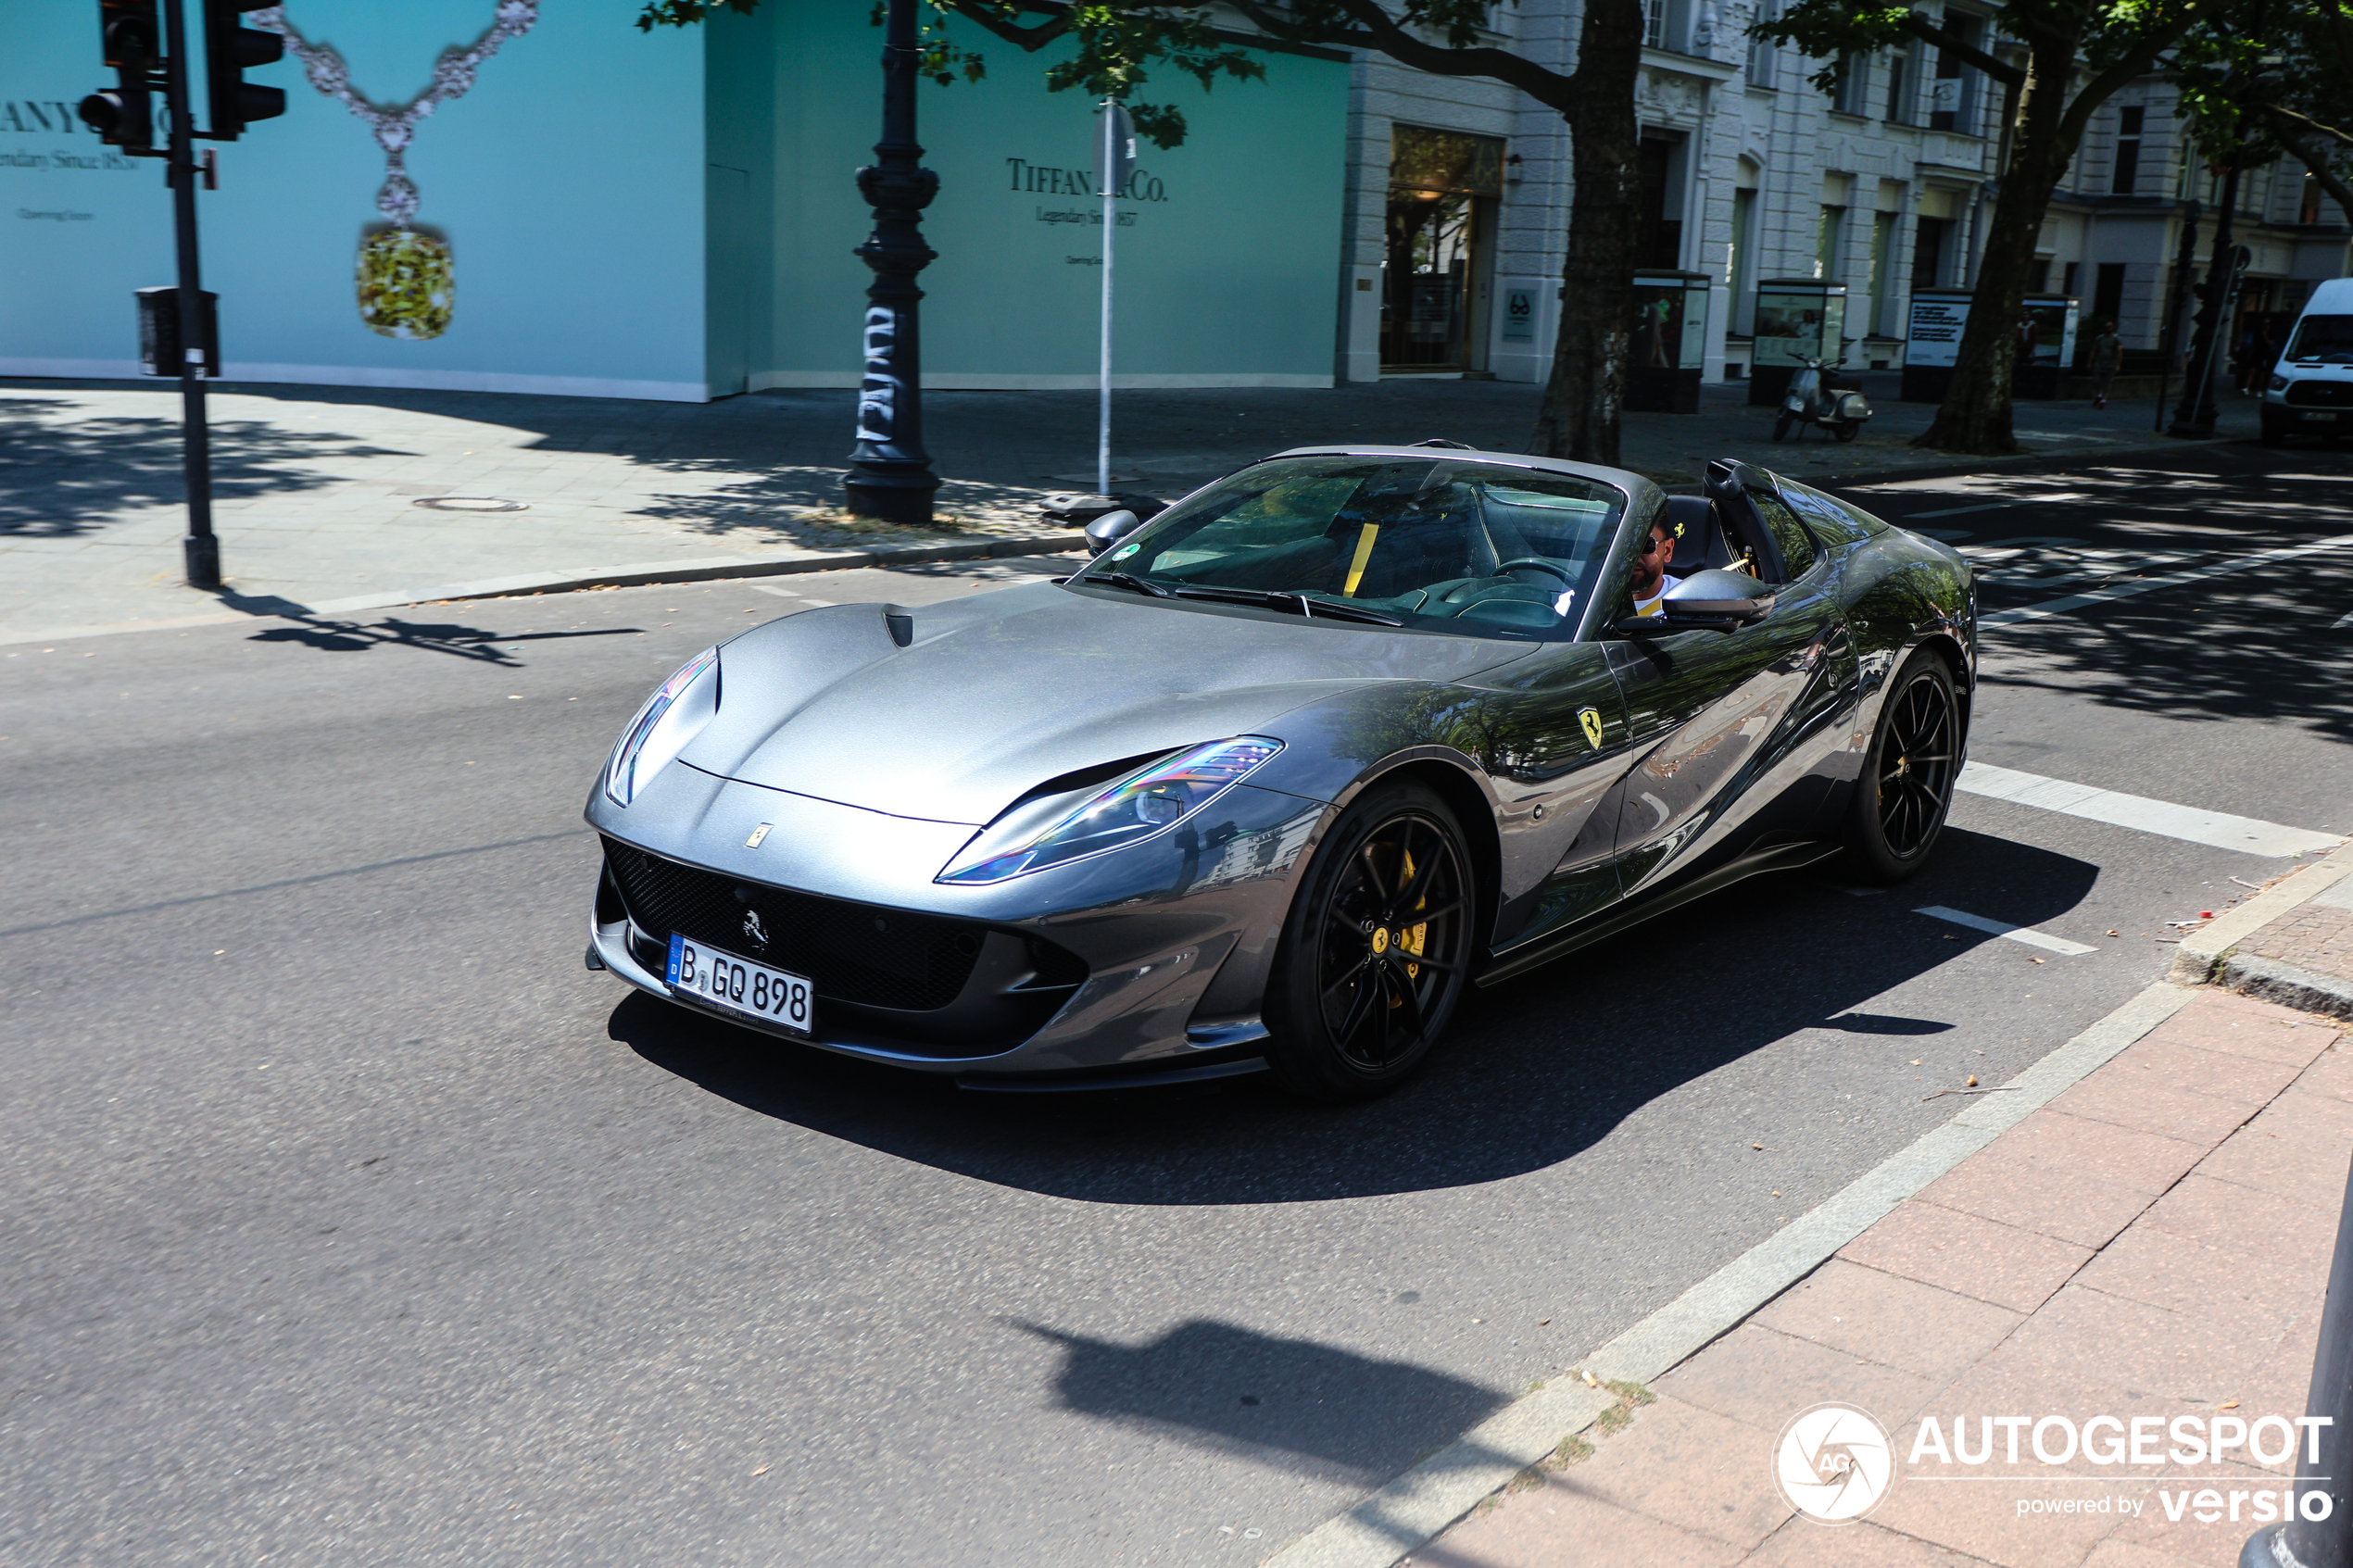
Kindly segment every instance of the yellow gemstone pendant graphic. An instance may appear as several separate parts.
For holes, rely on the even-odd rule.
[[[348,66],[334,46],[305,38],[278,4],[249,8],[256,27],[280,34],[316,90],[338,102],[367,124],[385,160],[385,175],[375,204],[387,223],[368,232],[359,253],[356,282],[359,315],[369,329],[382,336],[412,341],[434,339],[448,331],[454,311],[454,265],[450,245],[442,232],[414,226],[422,197],[404,163],[422,119],[474,87],[481,67],[506,43],[530,31],[536,21],[539,0],[495,0],[493,22],[469,45],[445,47],[434,64],[429,87],[404,103],[377,103],[353,87]]]
[[[1597,709],[1590,707],[1579,710],[1579,718],[1581,728],[1590,745],[1597,750],[1603,746],[1604,725],[1602,717]]]
[[[362,322],[378,334],[397,339],[419,340],[439,337],[449,328],[454,306],[454,267],[447,243],[412,229],[387,229],[370,235],[360,246],[357,273],[358,305]]]

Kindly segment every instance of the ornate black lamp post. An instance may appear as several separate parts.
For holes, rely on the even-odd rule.
[[[875,229],[856,252],[874,270],[863,330],[863,375],[859,396],[857,442],[845,483],[849,513],[898,523],[929,523],[938,482],[922,442],[917,275],[936,256],[920,234],[921,211],[937,193],[937,174],[919,165],[922,149],[915,140],[915,94],[918,80],[917,0],[888,0],[883,60],[885,82],[883,137],[875,146],[877,162],[857,171],[859,190],[874,209]]]

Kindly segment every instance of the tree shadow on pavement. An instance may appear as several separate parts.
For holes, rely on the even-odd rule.
[[[1065,1359],[1053,1386],[1063,1409],[1339,1484],[1377,1486],[1415,1462],[1426,1435],[1466,1431],[1507,1401],[1507,1394],[1408,1362],[1378,1360],[1312,1340],[1277,1336],[1214,1320],[1193,1319],[1135,1347],[1023,1322],[1012,1325],[1063,1348]]]
[[[75,537],[97,532],[128,509],[181,505],[184,498],[182,431],[178,420],[117,417],[74,418],[78,406],[68,397],[0,397],[0,537]],[[317,489],[344,482],[334,476],[305,472],[298,465],[307,460],[406,455],[324,433],[300,433],[249,420],[211,422],[214,496],[220,503]]]
[[[619,627],[510,634],[456,623],[419,623],[390,617],[375,622],[317,618],[296,606],[256,611],[298,622],[257,633],[246,640],[257,643],[296,645],[325,652],[348,652],[387,646],[434,652],[509,668],[522,668],[526,661],[511,656],[511,645],[547,640],[640,634],[640,627]]]
[[[1994,693],[2007,686],[2047,689],[2114,708],[2175,720],[2240,722],[2252,720],[2292,725],[2340,741],[2353,740],[2353,637],[2321,634],[2347,609],[2348,587],[2353,587],[2353,550],[2347,550],[2327,571],[2284,569],[2190,584],[2098,606],[2070,616],[2006,628],[2007,659],[1987,663],[1984,684]]]
[[[1793,874],[1753,879],[1465,1003],[1446,1048],[1420,1076],[1384,1100],[1339,1108],[1306,1104],[1279,1094],[1263,1074],[1181,1090],[1006,1097],[963,1092],[944,1078],[871,1064],[736,1029],[633,992],[610,1015],[608,1033],[658,1066],[759,1112],[915,1161],[1000,1185],[1088,1201],[1156,1206],[1316,1201],[1491,1183],[1557,1164],[1601,1141],[1647,1104],[1796,1032],[1825,1028],[1837,1036],[1937,1032],[1938,1020],[1885,1020],[1851,1010],[1993,939]],[[1949,829],[1936,863],[1902,895],[1904,903],[1942,902],[2022,925],[2043,923],[2076,906],[2095,884],[2096,866],[2010,841]],[[1918,1091],[1906,1067],[1887,1086],[1888,1103],[1909,1106]]]

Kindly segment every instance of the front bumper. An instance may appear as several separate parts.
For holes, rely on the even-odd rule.
[[[1189,1074],[1253,1056],[1260,991],[1302,854],[1330,808],[1319,801],[1239,784],[1169,833],[1121,851],[986,887],[946,887],[930,880],[973,833],[971,826],[903,819],[711,776],[674,762],[625,809],[595,794],[586,816],[608,842],[590,926],[594,950],[610,971],[644,992],[691,1007],[661,977],[671,930],[811,978],[816,996],[813,1044],[828,1050],[986,1084],[1065,1075]],[[755,908],[772,939],[763,952],[729,930]],[[758,1030],[760,1022],[723,1013],[730,1022]]]

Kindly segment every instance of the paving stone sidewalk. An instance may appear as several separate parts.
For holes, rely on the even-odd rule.
[[[2232,992],[2226,971],[2167,1021],[1892,1212],[1725,1336],[1629,1398],[1587,1432],[1406,1562],[1421,1568],[1575,1568],[1603,1563],[2048,1568],[2222,1568],[2256,1527],[2253,1495],[2281,1492],[2296,1465],[2238,1450],[2218,1463],[2095,1464],[2086,1444],[2061,1464],[2011,1463],[2004,1451],[1981,1467],[1910,1459],[1923,1418],[2030,1417],[2232,1416],[2247,1423],[2302,1415],[2353,1138],[2353,1051],[2342,1022]],[[1798,1412],[1831,1400],[1866,1410],[1893,1434],[1895,1475],[1863,1522],[1831,1527],[1796,1513],[1774,1480],[1777,1439]],[[2348,877],[2239,943],[2353,985],[2353,902]]]
[[[725,564],[824,566],[840,550],[999,541],[1038,535],[1038,503],[1050,493],[1093,487],[1094,401],[1092,393],[931,393],[925,408],[948,529],[904,530],[857,523],[838,510],[854,405],[849,392],[770,392],[698,406],[517,395],[218,383],[212,394],[217,512],[228,591],[204,596],[181,583],[182,498],[177,392],[153,383],[0,380],[0,637],[232,612],[432,597],[466,583],[587,580]],[[1441,436],[1512,450],[1527,440],[1540,389],[1514,383],[1407,378],[1326,390],[1231,389],[1122,392],[1114,408],[1118,486],[1172,496],[1268,452],[1301,444]],[[1894,377],[1866,378],[1881,414],[1856,443],[1769,441],[1772,410],[1741,403],[1741,388],[1714,388],[1698,415],[1629,415],[1624,460],[1657,477],[1690,483],[1709,458],[1738,455],[1805,478],[1952,467],[1949,458],[1906,445],[1933,409],[1893,401]],[[2146,401],[2095,410],[2083,404],[2020,404],[2016,426],[2030,455],[2086,454],[2160,445]],[[2233,398],[2224,408],[2226,437],[2253,434],[2253,408]],[[516,511],[448,510],[471,498],[518,504]]]

